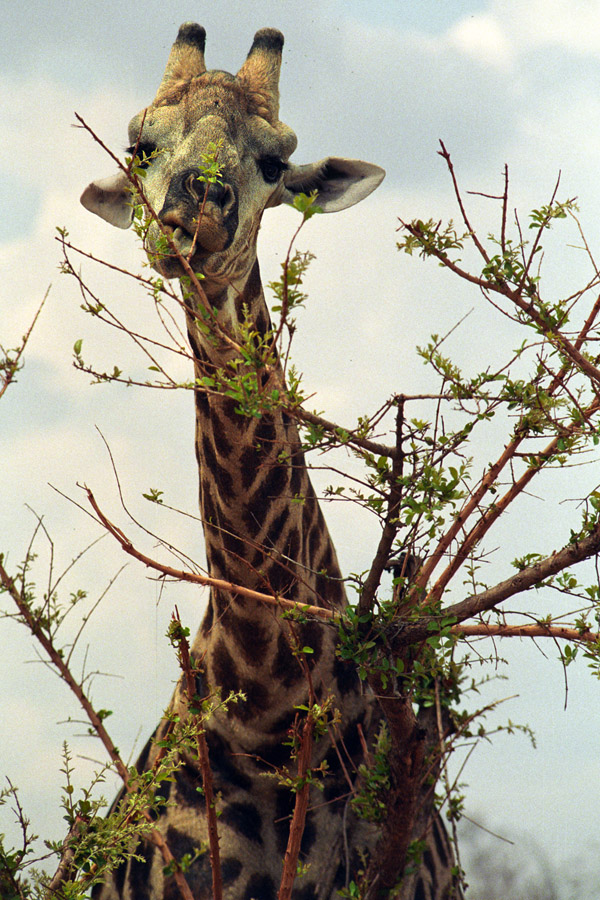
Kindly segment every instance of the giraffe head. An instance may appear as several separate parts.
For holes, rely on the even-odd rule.
[[[255,259],[256,239],[263,211],[268,207],[293,202],[295,194],[318,191],[317,204],[326,212],[338,211],[359,202],[377,187],[385,175],[382,169],[366,162],[329,157],[313,164],[297,166],[288,161],[297,144],[295,133],[278,118],[279,97],[278,84],[284,36],[273,28],[258,30],[247,58],[236,76],[217,70],[207,72],[204,61],[205,31],[199,24],[182,24],[170,54],[166,70],[154,101],[129,123],[129,143],[139,156],[151,157],[143,181],[143,193],[180,252],[186,256],[195,271],[234,280],[248,274]],[[126,228],[131,224],[133,199],[128,178],[124,173],[90,183],[82,195],[82,205],[115,226]],[[208,184],[201,176],[209,152],[216,154],[220,183]],[[153,264],[165,278],[183,274],[178,259],[167,257]],[[147,242],[152,250],[161,230],[155,222],[150,225]]]

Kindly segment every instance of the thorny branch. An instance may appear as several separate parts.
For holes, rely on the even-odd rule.
[[[62,656],[35,617],[14,581],[9,575],[0,560],[0,583],[16,605],[23,620],[31,633],[41,645],[62,679],[76,697],[108,754],[127,791],[133,790],[128,770],[104,725],[102,720],[89,700],[80,683],[76,681]],[[195,900],[183,874],[177,865],[165,839],[153,826],[148,833],[148,839],[157,846],[166,865],[174,865],[174,877],[182,900]],[[72,862],[71,850],[73,842],[68,839],[64,843],[62,856],[57,872],[52,880],[53,885],[70,873]],[[154,821],[149,811],[145,809],[141,814],[149,824],[153,825]],[[95,866],[90,874],[94,874]]]
[[[26,332],[23,336],[20,344],[16,350],[7,350],[0,345],[0,399],[6,391],[9,385],[13,382],[17,372],[21,366],[21,360],[36,323],[49,294],[50,288],[48,288]]]
[[[313,711],[315,696],[306,660],[301,660],[309,688],[308,697],[308,709],[300,730],[297,752],[297,768],[296,795],[283,864],[283,869],[278,896],[278,900],[291,900],[293,886],[297,873],[302,838],[304,832],[310,795],[310,782],[307,776],[310,767],[314,742],[315,722]],[[295,719],[297,727],[299,717]]]
[[[403,472],[403,457],[402,452],[404,417],[404,399],[399,399],[397,404],[396,423],[396,442],[391,475],[391,483],[389,491],[386,517],[375,556],[361,592],[356,612],[361,616],[372,610],[376,592],[384,569],[390,558],[394,540],[398,531],[398,523],[402,493],[402,489],[399,482]]]
[[[578,542],[567,546],[533,565],[526,567],[488,590],[467,597],[461,603],[442,608],[437,616],[424,615],[416,619],[395,619],[396,643],[403,646],[420,641],[432,633],[427,627],[439,619],[454,615],[460,623],[491,609],[505,600],[542,583],[553,575],[572,565],[590,558],[600,551],[600,523],[590,535]],[[86,488],[88,499],[100,522],[118,542],[124,551],[163,576],[218,589],[257,602],[310,615],[326,623],[336,623],[342,620],[344,614],[324,608],[297,603],[275,594],[262,593],[225,580],[168,566],[148,556],[137,549],[122,531],[109,520],[99,507],[91,490]],[[591,631],[577,632],[577,636],[564,633],[564,626],[540,623],[540,636],[559,637],[586,642],[598,642],[600,635]],[[518,636],[521,626],[489,625],[490,634],[509,637]],[[464,627],[458,624],[451,628],[451,632],[457,634],[467,633],[465,628],[477,628],[473,633],[479,635],[482,625]]]
[[[208,830],[210,859],[212,876],[213,900],[222,900],[223,889],[217,820],[216,801],[213,789],[213,781],[209,758],[209,753],[203,721],[203,712],[197,706],[204,699],[197,696],[196,678],[190,656],[189,645],[177,611],[173,615],[173,624],[176,628],[173,638],[177,642],[181,667],[184,677],[185,689],[190,713],[195,723],[196,747],[201,770]]]

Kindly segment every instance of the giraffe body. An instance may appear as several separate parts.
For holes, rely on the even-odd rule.
[[[329,773],[322,793],[313,788],[300,856],[307,873],[296,879],[293,900],[330,900],[355,877],[376,837],[374,827],[355,819],[349,804],[348,771],[353,779],[363,757],[362,736],[373,733],[372,703],[363,694],[355,670],[335,657],[336,630],[311,621],[291,627],[274,609],[212,589],[206,614],[193,644],[192,655],[204,670],[199,693],[241,691],[247,698],[214,713],[206,727],[216,792],[222,796],[219,829],[224,889],[226,900],[276,900],[295,796],[271,775],[289,762],[289,748],[284,745],[299,705],[307,703],[307,680],[289,644],[311,647],[310,674],[318,700],[332,694],[341,715],[338,726],[314,745],[313,766],[326,759]],[[181,28],[155,101],[130,122],[129,139],[133,149],[150,157],[143,191],[177,247],[203,277],[202,284],[223,333],[236,334],[246,319],[263,335],[271,328],[256,256],[257,235],[263,210],[317,189],[323,211],[337,211],[360,201],[379,185],[384,170],[360,161],[329,158],[305,167],[289,163],[297,138],[278,118],[278,80],[283,37],[269,28],[258,32],[247,59],[237,76],[204,69],[204,29],[189,23]],[[196,451],[200,481],[200,502],[210,575],[308,604],[340,609],[346,602],[337,557],[305,465],[295,421],[281,408],[257,418],[238,415],[230,399],[200,390],[196,391]],[[174,781],[163,788],[168,802],[158,824],[176,858],[207,841],[199,765],[186,755]],[[93,893],[96,900],[169,900],[178,896],[173,880],[163,876],[163,860],[149,843],[140,848],[144,861],[131,860]],[[125,175],[90,184],[81,198],[85,207],[123,228],[131,222],[130,193]],[[188,318],[188,331],[198,377],[228,363],[234,353],[228,343],[207,337],[192,310]],[[405,897],[441,900],[449,884],[447,848],[438,833],[436,863],[423,868]],[[206,852],[191,867],[186,876],[196,900],[212,898],[210,862]],[[209,146],[217,147],[222,184],[206,186],[199,178],[199,163]],[[154,265],[169,278],[183,274],[177,258],[162,259]],[[158,751],[149,741],[138,766],[150,767]],[[278,363],[265,376],[266,383],[280,384],[284,376]],[[185,715],[186,705],[179,686],[171,707]],[[149,252],[160,236],[160,227],[150,226]]]

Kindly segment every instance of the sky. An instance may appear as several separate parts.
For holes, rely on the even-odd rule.
[[[73,127],[77,111],[118,154],[124,150],[128,120],[153,97],[179,24],[194,19],[207,28],[207,66],[237,72],[259,27],[278,27],[286,34],[281,81],[281,118],[298,132],[297,163],[332,154],[370,160],[388,171],[382,187],[359,207],[312,220],[303,240],[317,255],[307,282],[310,298],[295,342],[294,359],[325,415],[344,423],[378,407],[393,391],[418,392],[431,385],[413,347],[468,316],[453,337],[452,349],[464,364],[481,368],[515,337],[483,305],[482,298],[437,269],[395,252],[397,217],[446,218],[456,213],[437,141],[444,139],[465,190],[498,193],[505,162],[509,165],[512,204],[525,212],[548,201],[560,172],[560,196],[579,198],[581,220],[591,246],[598,245],[600,117],[600,0],[477,0],[253,2],[190,3],[149,0],[144,4],[70,0],[50,6],[34,2],[6,6],[0,38],[0,215],[0,344],[15,347],[50,285],[49,295],[27,350],[25,369],[0,403],[0,547],[14,568],[24,554],[39,515],[53,542],[38,541],[40,590],[51,558],[56,574],[101,533],[87,514],[57,491],[83,503],[81,483],[89,484],[109,515],[138,535],[121,508],[105,442],[110,446],[131,512],[199,560],[203,556],[199,523],[148,505],[140,495],[151,487],[163,489],[170,504],[194,514],[197,494],[190,396],[94,385],[72,366],[72,345],[80,338],[89,358],[103,365],[128,365],[132,347],[82,312],[75,282],[60,275],[55,226],[67,227],[74,243],[138,271],[142,261],[133,236],[110,227],[81,208],[77,198],[90,179],[110,174],[114,165],[81,129]],[[475,750],[464,772],[467,813],[515,842],[531,834],[557,869],[580,852],[597,859],[598,690],[582,664],[569,670],[568,706],[556,649],[515,643],[500,650],[512,664],[492,673],[510,677],[482,696],[509,697],[494,721],[527,722],[537,734],[537,750],[521,736],[503,736]],[[163,636],[175,602],[192,625],[200,619],[205,596],[182,585],[162,590],[139,569],[104,539],[76,564],[60,585],[67,593],[83,586],[94,600],[115,580],[82,636],[77,666],[97,673],[91,688],[97,706],[113,709],[111,728],[124,754],[135,756],[170,696],[177,669]],[[19,786],[35,831],[60,837],[61,745],[68,739],[82,783],[101,752],[72,721],[80,716],[65,687],[38,661],[30,638],[14,622],[4,621],[0,670],[0,770]],[[496,535],[498,578],[528,540],[546,552],[565,541],[574,507],[542,491],[524,512],[509,518]],[[346,572],[366,568],[378,534],[372,522],[354,521],[347,507],[331,504],[325,509]],[[258,246],[264,282],[275,278],[296,221],[290,209],[277,209],[266,215]],[[86,263],[83,272],[133,327],[146,325],[144,304],[127,283]],[[556,293],[580,285],[591,274],[572,234],[548,266]],[[565,497],[578,497],[598,479],[597,467],[563,474],[557,485]],[[470,202],[483,234],[498,227],[492,202],[473,196]],[[11,830],[7,808],[0,808],[0,832]]]

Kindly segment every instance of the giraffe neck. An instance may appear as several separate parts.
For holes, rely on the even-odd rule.
[[[336,554],[307,471],[295,420],[281,407],[257,417],[240,415],[233,400],[207,391],[196,391],[196,451],[200,476],[200,506],[210,575],[307,604],[341,608],[346,601]],[[202,657],[209,682],[224,692],[243,691],[248,698],[229,713],[259,731],[273,732],[274,723],[287,721],[294,705],[306,699],[306,679],[291,645],[311,646],[310,662],[315,686],[331,684],[335,664],[335,631],[311,622],[300,625],[284,621],[271,607],[212,589],[206,614],[193,649],[197,657]],[[262,334],[271,326],[256,260],[244,285],[212,293],[211,301],[225,327],[247,314]],[[215,347],[193,324],[189,332],[198,376],[206,374],[207,365],[215,364]]]

